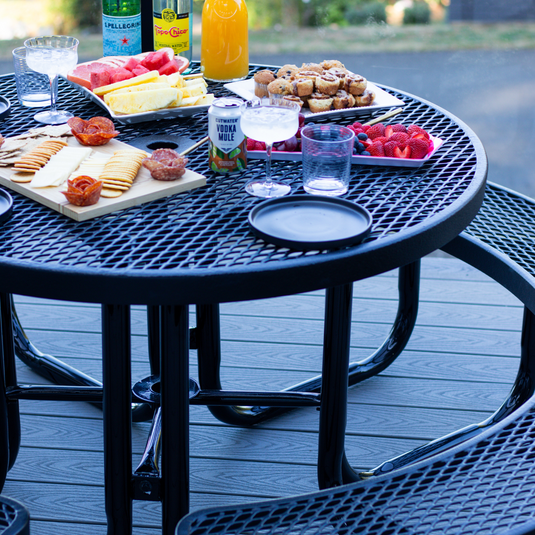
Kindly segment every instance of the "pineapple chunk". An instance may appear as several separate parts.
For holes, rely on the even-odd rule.
[[[178,90],[178,91],[182,93],[182,98],[197,97],[201,96],[207,93],[206,85],[199,84],[195,84],[197,85],[187,86]]]
[[[198,78],[193,78],[184,80],[184,85],[187,87],[200,84],[204,85],[206,87],[208,85],[204,78],[200,77],[196,77]]]
[[[198,98],[198,99],[195,104],[196,105],[208,105],[212,103],[215,97],[214,94],[205,94]]]
[[[128,93],[141,91],[145,91],[159,89],[165,89],[170,87],[164,83],[158,83],[154,82],[150,83],[141,84],[137,86],[122,88],[111,92],[104,95],[104,100],[107,105],[111,96],[122,93]]]
[[[99,96],[104,95],[117,89],[134,86],[149,82],[154,82],[159,76],[158,71],[150,71],[150,72],[140,75],[139,76],[104,86],[99,87],[94,89],[93,93]]]
[[[162,109],[167,107],[177,99],[179,89],[174,88],[167,88],[163,89],[158,89],[110,95],[108,105],[114,112],[127,114],[138,113]]]
[[[160,75],[156,82],[162,83],[166,83],[170,87],[175,87],[180,88],[184,86],[184,81],[180,73],[177,72],[170,75]]]
[[[192,106],[196,105],[197,101],[200,98],[197,96],[192,96],[194,97],[189,97],[183,98],[181,103],[181,107]]]

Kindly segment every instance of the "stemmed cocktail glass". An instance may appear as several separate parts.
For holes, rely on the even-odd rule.
[[[26,61],[29,67],[34,71],[48,75],[50,81],[51,91],[51,110],[40,112],[33,117],[36,121],[47,124],[62,124],[67,122],[73,115],[69,112],[57,110],[57,101],[58,89],[57,78],[58,74],[62,74],[66,76],[68,72],[76,66],[78,59],[77,49],[79,42],[76,38],[65,36],[45,36],[27,39],[24,43],[26,50]]]
[[[288,184],[271,181],[271,155],[273,143],[285,141],[295,135],[299,126],[299,117],[300,107],[297,103],[281,99],[259,99],[246,102],[242,105],[240,126],[246,136],[255,140],[265,142],[267,154],[266,163],[266,178],[252,180],[246,184],[245,188],[248,193],[260,197],[269,198],[283,196],[290,192],[291,188]]]

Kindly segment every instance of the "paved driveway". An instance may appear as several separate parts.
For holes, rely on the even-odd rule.
[[[319,61],[333,57],[339,59],[350,69],[375,82],[399,88],[429,100],[450,111],[470,126],[482,140],[489,158],[489,179],[535,198],[535,166],[533,162],[535,154],[535,50],[515,51],[465,51],[399,54],[295,54],[251,57],[251,62],[279,65],[286,63],[300,64],[306,61]],[[0,62],[0,73],[11,72],[12,68],[10,62]]]

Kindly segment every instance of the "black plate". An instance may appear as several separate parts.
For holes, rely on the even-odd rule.
[[[10,214],[11,214],[13,201],[11,196],[4,190],[0,188],[0,224],[4,221],[9,218]]]
[[[6,98],[2,96],[0,96],[0,119],[2,119],[8,115],[9,115],[10,111],[10,101]]]
[[[348,200],[332,197],[324,197],[308,195],[296,195],[285,197],[280,197],[263,202],[250,211],[249,222],[255,234],[267,242],[284,247],[301,250],[321,250],[342,247],[356,244],[363,240],[370,232],[372,221],[370,213],[365,209]]]

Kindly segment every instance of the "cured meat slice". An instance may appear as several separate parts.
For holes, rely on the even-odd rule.
[[[99,200],[103,184],[104,183],[91,177],[82,175],[67,181],[68,187],[67,191],[62,192],[70,203],[79,206],[88,206],[96,204]]]
[[[143,166],[150,171],[152,177],[157,180],[166,181],[171,181],[176,180],[185,174],[188,159],[180,155],[171,149],[157,149],[152,154],[150,158],[147,158],[142,161]]]
[[[119,134],[115,129],[114,123],[109,119],[105,117],[93,117],[87,121],[78,117],[74,117],[68,120],[68,124],[71,128],[73,134],[80,144],[88,146],[100,146],[107,143]]]

